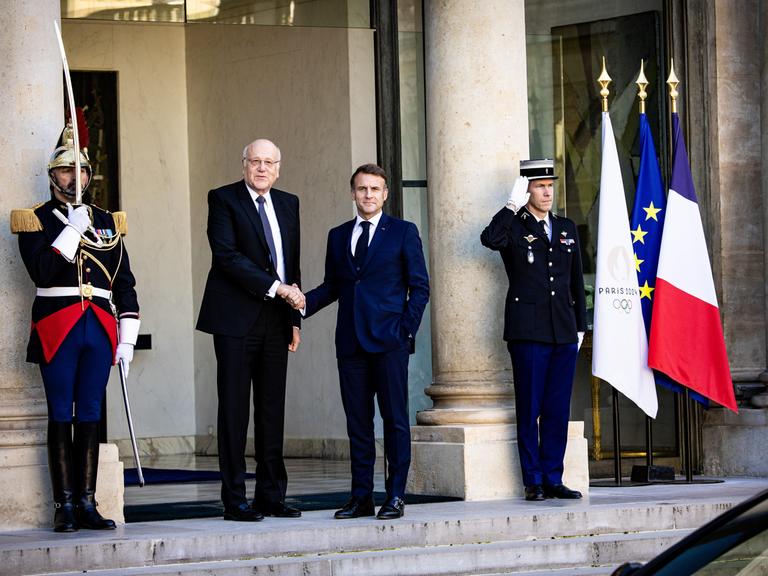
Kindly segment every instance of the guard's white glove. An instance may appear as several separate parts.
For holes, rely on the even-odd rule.
[[[578,343],[577,346],[577,352],[579,351],[582,345],[585,333],[583,332],[577,332]]]
[[[51,246],[58,251],[62,256],[70,262],[74,261],[75,257],[80,241],[82,235],[91,225],[90,215],[86,206],[82,205],[77,208],[73,208],[71,204],[67,203],[68,215],[67,217],[68,223],[54,241]]]
[[[527,177],[523,176],[519,176],[515,182],[506,205],[506,207],[516,213],[520,208],[526,204],[530,195],[528,192],[528,185],[529,181]]]
[[[67,216],[69,223],[68,225],[75,229],[80,235],[84,234],[91,225],[90,215],[86,206],[82,205],[74,209],[71,204],[67,203],[68,214]]]
[[[124,368],[125,376],[128,377],[130,363],[133,359],[134,345],[125,343],[119,343],[116,348],[115,359],[115,363],[117,366],[122,359]]]
[[[137,341],[140,324],[140,320],[136,318],[122,318],[119,322],[119,342],[116,349],[115,358],[115,365],[122,359],[126,377],[129,371],[129,366],[133,359],[134,347]]]

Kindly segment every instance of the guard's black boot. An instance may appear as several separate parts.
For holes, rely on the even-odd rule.
[[[54,521],[54,532],[74,532],[78,530],[75,515],[72,458],[72,422],[55,422],[49,420],[47,437],[49,469],[55,506]]]
[[[74,447],[76,468],[79,479],[79,493],[77,501],[77,521],[80,528],[96,530],[111,530],[116,528],[113,520],[104,518],[97,512],[95,497],[99,452],[98,422],[82,422],[75,424]]]

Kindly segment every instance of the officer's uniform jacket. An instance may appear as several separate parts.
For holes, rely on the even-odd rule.
[[[92,205],[93,228],[108,241],[100,248],[87,245],[81,240],[74,262],[69,262],[51,246],[65,226],[54,214],[54,209],[66,216],[67,210],[57,200],[53,199],[31,210],[13,211],[26,214],[22,224],[12,214],[12,231],[18,233],[20,252],[28,273],[37,288],[74,287],[79,289],[80,294],[71,296],[45,296],[37,295],[33,303],[31,329],[27,352],[27,362],[46,363],[51,360],[71,329],[89,308],[94,312],[110,338],[114,352],[117,342],[117,319],[124,317],[139,317],[139,307],[135,290],[135,282],[121,235],[125,232],[124,218]],[[93,287],[112,292],[110,299],[92,294]]]
[[[549,213],[552,230],[551,242],[534,216],[524,207],[516,213],[504,207],[496,214],[481,236],[483,246],[500,251],[510,283],[506,299],[504,337],[505,341],[524,340],[560,344],[577,342],[577,332],[586,331],[586,310],[579,242],[575,224],[572,220]]]

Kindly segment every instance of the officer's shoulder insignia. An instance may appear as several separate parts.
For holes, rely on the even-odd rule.
[[[529,213],[527,212],[523,212],[520,217],[524,220],[528,218],[529,217]]]
[[[114,212],[113,211],[112,216],[115,224],[115,228],[118,233],[122,235],[127,235],[128,230],[127,225],[127,216],[126,212],[122,211]]]
[[[35,211],[43,203],[40,203],[31,208],[21,209],[15,209],[11,211],[10,220],[10,227],[13,234],[24,232],[35,232],[42,231],[43,227]]]

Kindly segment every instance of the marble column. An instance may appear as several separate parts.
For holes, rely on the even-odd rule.
[[[47,161],[63,126],[63,80],[61,63],[53,24],[60,16],[60,0],[8,0],[0,11],[0,104],[0,157],[4,162],[3,187],[0,196],[0,258],[4,264],[0,293],[3,301],[3,320],[0,330],[0,531],[51,525],[53,509],[46,454],[47,410],[39,373],[35,366],[25,362],[26,346],[29,333],[30,312],[34,288],[20,259],[16,237],[10,233],[9,216],[12,209],[30,207],[48,198]],[[122,467],[113,446],[103,445],[97,494],[102,511],[122,521]]]
[[[519,160],[528,157],[528,120],[524,0],[425,0],[425,57],[431,272],[431,295],[434,383],[426,391],[433,401],[433,409],[420,412],[412,432],[414,454],[408,490],[415,493],[438,493],[472,500],[496,498],[522,494],[522,487],[514,428],[514,396],[509,355],[502,340],[504,298],[508,285],[500,257],[480,245],[480,232],[504,204],[518,172]]]
[[[50,524],[52,510],[45,449],[47,411],[38,371],[25,362],[33,288],[19,256],[16,237],[10,234],[9,215],[12,209],[29,207],[47,198],[47,159],[63,123],[62,76],[53,23],[60,15],[59,0],[43,0],[36,2],[9,0],[0,11],[0,60],[1,64],[0,105],[0,156],[4,161],[4,175],[0,205],[1,233],[0,256],[5,266],[1,288],[4,320],[0,329],[0,524],[5,530]]]
[[[709,96],[710,118],[716,153],[710,155],[712,195],[709,205],[712,222],[711,234],[720,236],[719,252],[715,243],[714,267],[716,283],[720,284],[720,309],[733,382],[746,399],[755,391],[765,390],[767,357],[766,316],[768,300],[766,294],[768,199],[767,195],[768,141],[765,134],[768,104],[765,90],[768,86],[765,27],[768,23],[765,0],[726,0],[707,7],[711,31],[708,46],[703,52],[714,90]],[[702,420],[703,474],[719,476],[768,476],[768,467],[761,449],[768,439],[768,398],[762,393],[741,404],[737,415],[717,405],[704,412]],[[756,216],[745,219],[745,209]],[[700,46],[689,46],[689,50],[700,50]]]

